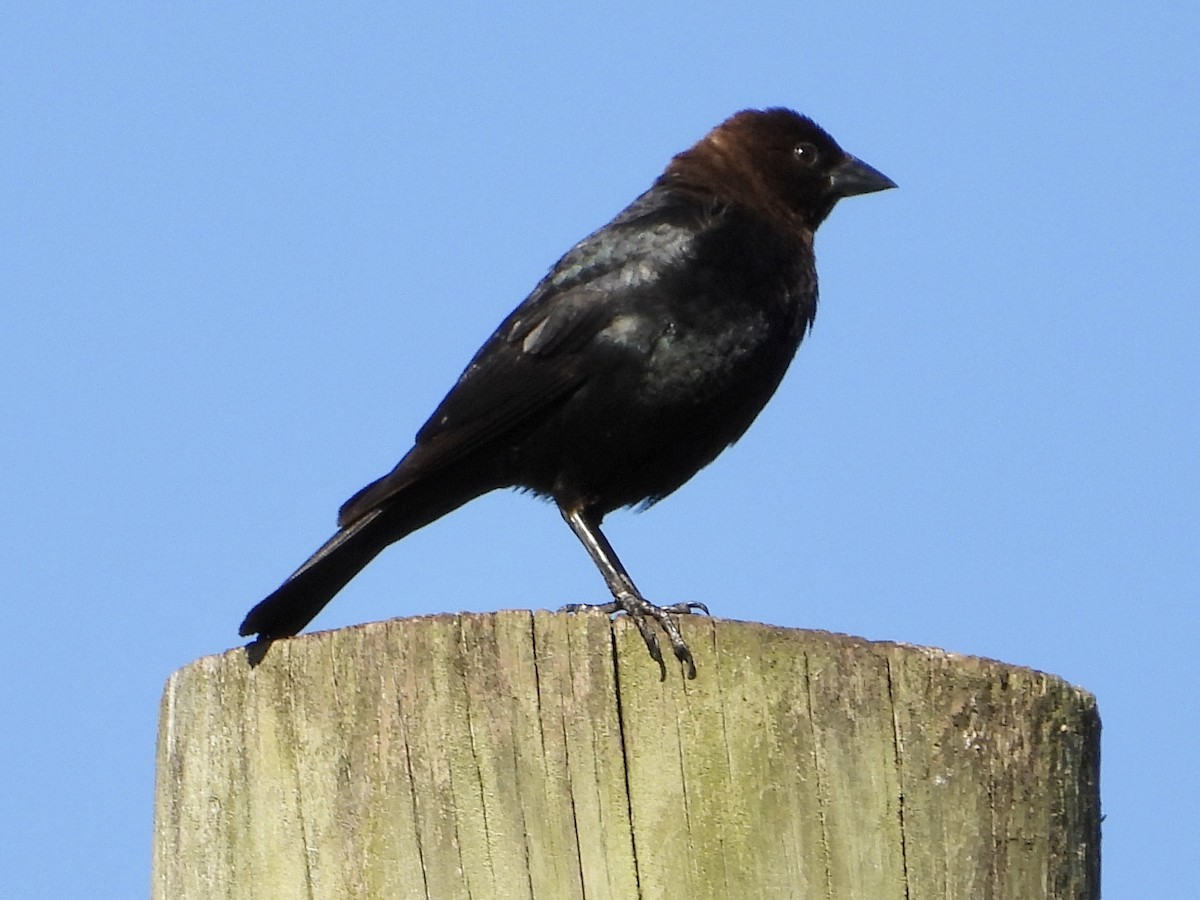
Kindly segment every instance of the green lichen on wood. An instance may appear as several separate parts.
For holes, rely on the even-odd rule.
[[[755,898],[1098,897],[1098,719],[1093,698],[1050,675],[927,649],[698,617],[682,621],[700,671],[690,682],[671,664],[663,681],[630,623],[594,615],[509,612],[389,621],[279,642],[254,670],[241,650],[198,661],[170,677],[164,695],[160,725],[153,887],[157,898],[325,897],[402,898]]]

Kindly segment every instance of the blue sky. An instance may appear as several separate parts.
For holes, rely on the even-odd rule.
[[[1200,574],[1197,161],[1200,157],[1200,6],[1103,3],[920,4],[917,8],[797,4],[609,3],[584,12],[562,4],[458,4],[449,12],[375,4],[15,4],[0,22],[0,285],[2,657],[8,670],[0,690],[0,882],[12,898],[138,897],[148,885],[156,713],[163,679],[192,659],[236,646],[239,619],[330,533],[337,504],[393,464],[482,340],[560,254],[644,189],[671,156],[737,108],[786,104],[811,114],[851,151],[897,180],[900,190],[843,202],[817,237],[823,299],[815,327],[773,402],[739,445],[649,513],[611,515],[607,533],[649,597],[706,600],[719,615],[942,647],[1051,671],[1096,693],[1102,715],[1105,897],[1183,896],[1194,881],[1199,723],[1192,685]],[[448,610],[545,607],[605,597],[602,581],[552,508],[517,494],[492,494],[390,549],[318,618],[317,628]]]

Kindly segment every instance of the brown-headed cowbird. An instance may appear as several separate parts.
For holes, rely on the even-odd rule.
[[[652,504],[674,491],[743,434],[776,389],[816,313],[817,283],[813,251],[813,234],[840,198],[896,187],[890,179],[848,154],[813,121],[785,108],[740,111],[672,160],[654,184],[614,219],[573,247],[488,339],[416,437],[415,445],[390,473],[356,493],[339,511],[338,532],[276,590],[251,610],[240,627],[241,635],[258,634],[262,653],[271,640],[296,634],[367,564],[387,546],[488,491],[515,486],[552,500],[600,570],[614,599],[598,609],[629,614],[661,668],[655,621],[692,678],[696,666],[671,614],[706,608],[695,602],[659,608],[642,596],[599,528],[605,514],[622,507]]]

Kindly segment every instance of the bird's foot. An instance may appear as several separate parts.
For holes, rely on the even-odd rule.
[[[568,604],[561,609],[565,612],[596,611],[608,614],[624,613],[628,615],[640,632],[651,656],[660,666],[661,677],[665,680],[666,670],[657,635],[651,621],[656,622],[666,635],[676,658],[685,666],[687,678],[692,679],[696,678],[696,666],[691,652],[683,638],[673,615],[686,615],[698,611],[708,614],[709,610],[705,604],[697,602],[685,602],[659,607],[637,594],[622,591],[611,602],[600,604]]]

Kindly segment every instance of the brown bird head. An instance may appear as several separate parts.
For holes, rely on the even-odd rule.
[[[673,186],[715,196],[724,201],[736,203],[791,226],[815,231],[840,198],[897,187],[893,180],[844,151],[831,136],[810,119],[786,108],[740,111],[716,127],[691,148],[673,158],[662,178]]]

